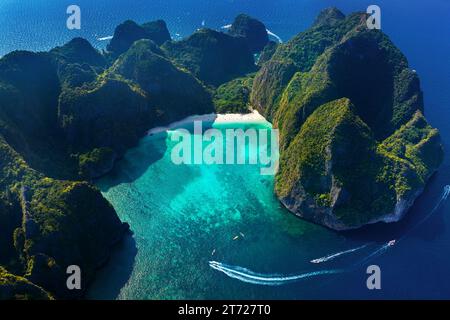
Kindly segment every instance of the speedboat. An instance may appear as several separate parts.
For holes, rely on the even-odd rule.
[[[390,247],[395,245],[396,244],[396,240],[392,240],[388,242],[388,246],[390,246]]]

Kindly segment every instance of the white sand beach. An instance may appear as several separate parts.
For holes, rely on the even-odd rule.
[[[235,123],[266,123],[267,121],[258,111],[254,110],[250,113],[246,114],[214,114],[214,113],[202,115],[198,115],[190,116],[184,119],[172,123],[167,126],[161,127],[157,127],[150,129],[147,133],[148,135],[152,135],[163,132],[176,129],[186,124],[196,121],[210,122],[214,122],[214,124]]]

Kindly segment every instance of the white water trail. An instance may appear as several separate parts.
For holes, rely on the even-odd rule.
[[[283,41],[280,36],[279,36],[271,31],[272,30],[266,29],[267,32],[269,36],[271,36],[275,38],[279,43],[283,43]],[[221,29],[228,30],[232,27],[232,24],[227,24],[229,25],[225,25],[221,27]]]
[[[367,247],[370,244],[366,244],[355,248],[351,249],[328,255],[323,257],[311,260],[310,262],[313,263],[317,264],[333,260],[340,256],[355,252]]]
[[[450,194],[450,185],[446,185],[444,188],[443,200],[447,200],[447,199]]]
[[[96,39],[99,41],[103,41],[110,40],[114,37],[112,36],[105,36],[107,37],[102,37]]]
[[[438,202],[430,212],[424,217],[415,225],[402,235],[399,239],[395,241],[395,245],[406,238],[409,234],[415,230],[429,219],[442,205],[448,198],[450,194],[450,185],[445,185],[443,191],[442,196]],[[355,263],[355,267],[365,263],[370,260],[382,254],[394,245],[390,245],[390,241],[379,248],[374,251],[366,257],[359,262]]]
[[[283,43],[283,40],[279,36],[268,29],[266,29],[267,32],[269,36],[271,36],[275,38],[276,38],[279,43]]]
[[[450,194],[450,185],[449,185],[444,186],[444,187],[442,195],[440,199],[433,209],[421,220],[414,226],[403,235],[398,241],[403,240],[406,236],[416,229],[421,225],[427,221],[441,206],[448,198]]]
[[[348,267],[348,271],[350,271],[354,269],[379,256],[385,252],[392,247],[389,243],[390,242],[385,243],[385,244],[378,248],[362,259],[353,264],[349,269]]]
[[[450,195],[450,185],[446,185],[440,200],[439,201],[428,215],[427,215],[417,224],[406,233],[398,240],[393,245],[391,240],[378,248],[362,259],[344,269],[333,269],[308,272],[295,275],[286,276],[274,274],[265,274],[257,273],[242,267],[229,265],[215,261],[208,261],[211,268],[221,272],[232,278],[248,283],[259,285],[274,286],[278,286],[293,282],[324,275],[330,275],[343,273],[352,271],[376,257],[377,257],[384,253],[395,244],[402,240],[412,231],[423,223],[440,208],[441,205],[447,200]],[[345,253],[352,250],[356,251],[370,244],[367,244],[361,247],[345,251]],[[337,256],[335,254],[330,256]]]
[[[335,274],[344,272],[346,270],[333,269],[335,270],[323,270],[304,273],[297,275],[286,276],[273,274],[265,274],[257,273],[245,268],[237,266],[233,266],[214,261],[209,262],[210,267],[225,274],[230,277],[244,282],[253,284],[271,286],[277,286],[292,282],[298,281],[300,280],[318,276],[325,275]]]

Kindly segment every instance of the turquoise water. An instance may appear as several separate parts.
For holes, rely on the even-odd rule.
[[[117,297],[123,299],[147,298],[152,299],[182,299],[259,297],[258,289],[228,279],[208,266],[210,260],[225,261],[231,264],[247,265],[263,272],[278,271],[284,273],[310,268],[308,261],[321,251],[317,247],[323,242],[333,242],[335,247],[345,244],[346,240],[321,228],[297,219],[283,209],[273,194],[273,176],[260,175],[260,165],[174,165],[171,159],[171,151],[175,143],[171,139],[173,131],[144,138],[136,149],[130,150],[112,174],[100,180],[98,184],[105,196],[115,207],[121,218],[132,225],[137,252],[130,278]],[[236,128],[269,128],[268,124],[213,125],[217,129]],[[94,288],[95,295],[109,294],[102,284]],[[155,156],[155,149],[161,157],[149,165],[147,160]],[[112,265],[115,269],[123,262],[118,258]],[[247,141],[246,148],[256,148]]]
[[[272,194],[273,181],[268,177],[260,177],[256,167],[216,168],[173,168],[167,161],[167,141],[145,138],[137,149],[130,152],[114,174],[101,182],[111,187],[104,193],[115,206],[122,219],[129,222],[136,234],[125,242],[91,291],[91,298],[153,298],[209,298],[360,299],[450,298],[450,258],[449,203],[441,200],[444,186],[450,184],[450,159],[447,153],[443,166],[433,178],[404,220],[397,224],[372,226],[353,232],[337,233],[295,218],[282,208]],[[426,115],[432,124],[440,129],[445,149],[449,151],[450,131],[450,62],[450,29],[446,25],[450,15],[450,4],[444,0],[422,1],[397,1],[378,1],[383,11],[383,29],[406,55],[412,67],[419,73],[425,96]],[[193,30],[207,16],[207,25],[219,26],[231,19],[236,12],[247,12],[263,20],[271,30],[286,39],[309,26],[319,11],[326,6],[336,5],[347,13],[367,7],[371,1],[259,1],[257,6],[253,1],[216,1],[217,6],[203,5],[205,0],[179,3],[190,14],[167,14],[171,31],[178,30],[175,17],[180,17],[183,22],[189,21],[186,30]],[[262,275],[267,278],[301,275],[322,271],[344,270],[346,272],[307,277],[278,286],[260,285],[242,282],[249,277],[232,278],[238,268],[246,268],[243,273]],[[382,291],[369,291],[366,286],[366,266],[373,263],[379,265],[382,271]],[[365,248],[318,265],[310,264],[310,260],[357,248],[367,244]],[[382,249],[388,240],[403,239],[387,251]],[[210,259],[224,264],[217,270],[209,266]],[[239,232],[244,233],[245,239],[231,240]],[[165,189],[168,194],[178,194],[172,199],[166,197]],[[363,259],[380,250],[369,261]],[[149,193],[150,201],[145,201],[144,193]]]
[[[450,220],[448,202],[440,202],[444,186],[450,184],[450,60],[450,2],[446,0],[377,0],[377,4],[382,8],[382,28],[406,55],[412,68],[417,70],[425,96],[426,115],[432,125],[440,129],[447,154],[443,165],[405,219],[398,224],[372,226],[358,231],[339,234],[295,218],[283,209],[273,195],[273,182],[270,177],[261,177],[256,166],[215,166],[210,167],[174,166],[168,160],[171,144],[166,135],[147,137],[120,162],[114,172],[98,183],[106,197],[111,200],[122,220],[129,222],[135,233],[118,247],[112,261],[100,274],[90,293],[90,298],[289,298],[450,298]],[[76,36],[86,37],[98,48],[104,48],[107,42],[96,39],[111,35],[116,25],[129,18],[141,22],[160,18],[165,19],[174,38],[186,36],[201,26],[204,20],[207,27],[218,28],[229,23],[238,13],[245,12],[259,18],[275,33],[285,40],[308,27],[321,9],[333,4],[347,13],[366,8],[372,0],[144,0],[77,0],[82,12],[82,30],[67,31],[65,10],[72,0],[1,0],[0,5],[0,56],[16,49],[47,50]],[[382,272],[382,291],[367,291],[365,266],[350,267],[383,246],[388,240],[401,238],[402,242],[367,261],[380,265]],[[241,282],[252,274],[263,275],[263,279],[304,274],[317,271],[346,269],[344,273],[308,277],[279,286],[267,286]],[[310,264],[310,260],[357,248],[367,244],[371,244],[362,249],[318,265]],[[222,263],[217,270],[209,266],[210,259]],[[240,269],[247,275],[240,279],[232,278]],[[241,239],[231,240],[241,232],[245,235]]]
[[[176,142],[172,141],[174,130],[143,138],[137,147],[129,151],[113,172],[96,183],[106,198],[113,204],[122,220],[130,224],[134,233],[121,246],[90,291],[90,297],[98,299],[238,299],[260,298],[277,299],[334,297],[335,293],[356,295],[365,284],[365,267],[381,256],[390,254],[395,249],[386,246],[387,241],[394,239],[405,239],[414,229],[418,229],[433,215],[441,212],[444,199],[429,213],[386,234],[369,233],[369,238],[350,233],[339,234],[297,218],[283,208],[273,194],[273,176],[262,176],[258,165],[176,165],[172,162],[171,153]],[[213,124],[214,128],[224,131],[229,128],[254,129],[270,129],[270,124],[251,123]],[[341,285],[354,287],[354,292],[341,293]],[[259,148],[248,141],[244,149]],[[310,260],[319,259],[323,263],[313,264]]]

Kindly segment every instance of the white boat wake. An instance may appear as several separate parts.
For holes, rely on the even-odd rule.
[[[333,260],[343,255],[344,255],[355,252],[367,247],[370,244],[366,244],[359,247],[343,251],[333,254],[328,255],[320,258],[314,259],[309,262],[316,264],[317,264]]]
[[[433,209],[421,220],[414,226],[403,235],[399,241],[402,240],[409,234],[429,219],[444,203],[448,198],[450,194],[450,185],[449,185],[444,186],[444,187],[442,195],[440,199]]]
[[[447,200],[447,199],[450,194],[450,185],[446,185],[444,188],[444,193],[442,198],[443,200]]]
[[[230,277],[244,282],[258,285],[277,286],[310,278],[326,275],[338,274],[352,271],[376,257],[384,253],[406,237],[411,232],[423,223],[435,213],[448,198],[450,195],[450,185],[445,185],[441,198],[431,212],[427,215],[417,224],[406,233],[398,240],[391,240],[373,251],[367,256],[346,268],[342,269],[332,269],[307,272],[296,275],[261,274],[239,266],[233,266],[215,261],[209,261],[209,265],[211,268],[223,273]],[[341,255],[351,253],[364,248],[370,244],[367,244],[362,246],[310,261],[319,261],[313,263],[318,263],[331,260]]]
[[[96,39],[99,41],[103,41],[110,40],[114,37],[112,36],[105,36],[107,37],[102,37]]]
[[[353,270],[358,267],[379,256],[384,253],[393,246],[392,242],[396,243],[398,241],[393,240],[386,243],[372,252],[361,260],[353,264],[348,270],[349,271]]]
[[[279,43],[283,43],[283,40],[279,36],[268,29],[266,29],[267,32],[269,36],[271,36],[275,38]]]
[[[283,43],[283,40],[276,34],[271,31],[272,30],[266,29],[268,35],[271,36],[276,39],[279,43]],[[221,27],[221,29],[228,30],[232,27],[232,24],[227,24],[229,25],[225,25]]]
[[[377,256],[382,254],[388,249],[403,240],[412,232],[420,226],[430,218],[444,203],[448,198],[450,194],[450,185],[444,186],[442,195],[440,199],[433,209],[421,220],[415,225],[402,235],[402,237],[397,240],[390,241],[384,245],[374,251],[369,255],[361,261],[354,265],[357,266],[363,264]]]
[[[323,275],[327,275],[341,273],[346,270],[333,269],[335,270],[326,270],[316,271],[304,273],[297,275],[286,276],[273,274],[265,274],[257,273],[245,268],[237,266],[233,266],[214,261],[209,262],[210,267],[225,274],[230,277],[244,282],[253,284],[271,286],[277,286],[292,282],[295,282],[300,280]]]

